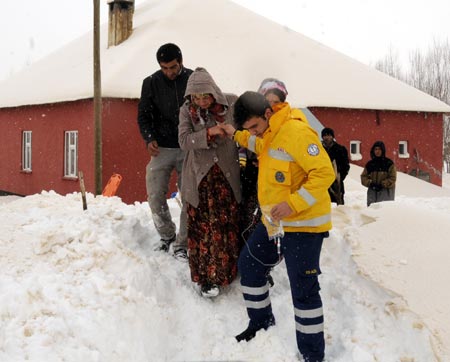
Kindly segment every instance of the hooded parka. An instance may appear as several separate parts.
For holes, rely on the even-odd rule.
[[[392,160],[386,157],[386,150],[385,145],[382,141],[376,141],[373,145],[370,152],[371,158],[367,163],[361,175],[361,184],[368,188],[367,195],[367,207],[372,203],[386,201],[391,201],[395,199],[396,171],[396,167]],[[382,153],[380,157],[376,157],[374,151],[375,147],[379,147],[381,149]]]

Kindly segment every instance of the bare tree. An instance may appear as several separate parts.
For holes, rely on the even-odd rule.
[[[422,54],[420,50],[416,49],[410,53],[409,58],[410,63],[409,64],[409,68],[408,77],[406,77],[405,81],[416,88],[422,90],[426,88],[427,73],[427,69],[425,63],[425,58],[423,54]]]
[[[390,45],[388,52],[383,59],[377,61],[374,66],[376,69],[390,76],[400,80],[404,80],[404,75],[400,64],[398,52]]]
[[[441,40],[434,39],[432,43],[426,52],[416,49],[409,54],[409,66],[407,72],[402,72],[402,70],[397,52],[390,47],[386,56],[375,63],[375,68],[389,75],[405,82],[424,92],[433,96],[450,105],[450,44],[449,39]],[[450,116],[446,115],[444,122],[444,144],[443,157],[447,172],[450,173]]]

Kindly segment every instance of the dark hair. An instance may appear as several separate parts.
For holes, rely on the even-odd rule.
[[[234,106],[234,117],[236,124],[240,129],[246,121],[252,117],[264,117],[267,109],[271,109],[270,105],[263,95],[257,92],[247,91],[240,96],[237,100]]]
[[[323,128],[321,132],[322,139],[324,135],[331,135],[334,139],[334,133],[333,129],[329,128]]]
[[[281,91],[282,90],[275,88],[273,88],[266,91],[265,96],[267,96],[269,94],[273,94],[277,96],[280,100],[281,102],[285,102],[286,98],[286,94]]]
[[[179,47],[176,45],[172,43],[168,43],[163,45],[157,50],[156,56],[158,63],[164,62],[165,63],[172,62],[175,58],[180,64],[182,61],[182,53]]]

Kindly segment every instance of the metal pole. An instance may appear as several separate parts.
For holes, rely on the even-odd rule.
[[[94,29],[93,33],[94,37],[93,42],[94,45],[93,50],[94,67],[93,71],[94,75],[94,126],[95,138],[94,142],[95,152],[95,194],[99,196],[102,192],[102,109],[101,86],[100,52],[100,0],[93,0],[94,8]]]

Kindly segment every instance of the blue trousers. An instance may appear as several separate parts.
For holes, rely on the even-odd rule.
[[[319,293],[320,289],[318,278],[320,271],[319,263],[322,244],[324,237],[328,237],[328,232],[320,233],[286,232],[281,241],[281,254],[284,258],[290,283],[296,329],[296,334],[298,349],[306,361],[322,361],[324,357],[325,344],[324,339],[324,322],[321,298]],[[249,326],[257,329],[266,328],[274,322],[269,294],[269,286],[267,280],[267,275],[272,267],[279,259],[276,243],[269,239],[265,226],[260,222],[239,255],[238,268],[241,275],[241,286],[250,321]]]

